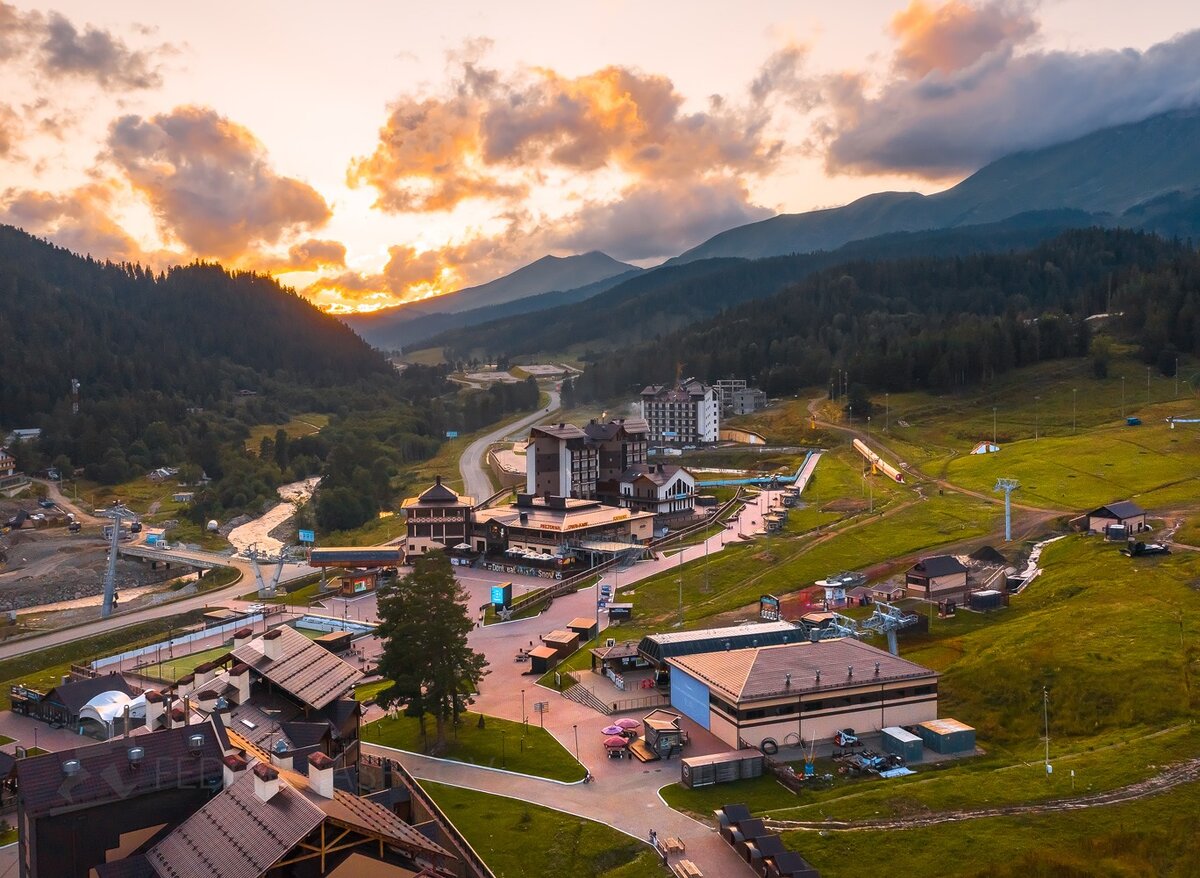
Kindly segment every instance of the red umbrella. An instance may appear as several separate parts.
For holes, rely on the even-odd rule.
[[[614,722],[614,725],[625,730],[631,730],[636,729],[640,726],[639,722],[631,718],[621,718]]]
[[[623,749],[627,747],[629,743],[626,739],[618,736],[612,736],[605,739],[604,746],[608,749]]]

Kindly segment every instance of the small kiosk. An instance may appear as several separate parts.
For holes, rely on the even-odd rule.
[[[544,646],[554,649],[561,659],[571,655],[578,648],[580,636],[573,631],[559,629],[544,635],[540,638]]]
[[[553,669],[558,663],[560,656],[556,650],[548,646],[539,646],[529,651],[530,671],[535,674],[543,674]]]
[[[572,620],[566,625],[567,629],[577,634],[581,642],[589,642],[599,636],[599,627],[596,619],[584,617],[578,617]]]

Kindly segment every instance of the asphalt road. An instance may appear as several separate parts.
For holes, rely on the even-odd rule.
[[[494,492],[490,478],[486,470],[485,454],[489,446],[516,432],[523,430],[545,418],[560,407],[561,399],[558,391],[552,389],[549,393],[549,405],[532,415],[510,423],[478,439],[469,445],[460,458],[460,470],[463,478],[466,494],[472,497],[478,502],[484,500]]]

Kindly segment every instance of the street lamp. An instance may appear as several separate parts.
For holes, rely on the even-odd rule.
[[[527,717],[525,709],[525,690],[523,687],[521,690],[521,705],[522,723],[527,725]]]
[[[575,753],[577,761],[580,761],[578,737],[578,728],[577,724],[573,726],[575,745]]]

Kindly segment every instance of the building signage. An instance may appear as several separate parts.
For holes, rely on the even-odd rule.
[[[771,621],[778,621],[780,617],[780,600],[776,597],[772,595],[764,595],[760,597],[759,608],[759,614],[761,619]]]
[[[298,534],[298,538],[301,543],[306,543],[311,544],[315,543],[315,532],[312,530],[299,529]]]
[[[507,607],[511,604],[512,592],[512,583],[505,583],[500,585],[495,585],[491,587],[491,602],[494,607]]]
[[[446,431],[446,439],[456,439],[459,435],[457,431]]]

